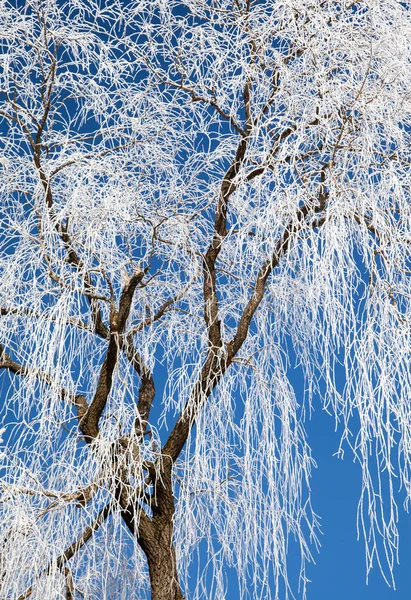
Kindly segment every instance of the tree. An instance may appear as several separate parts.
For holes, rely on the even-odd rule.
[[[324,406],[342,427],[341,449],[352,450],[364,473],[359,508],[369,570],[376,561],[390,576],[397,554],[397,491],[401,487],[408,502],[411,488],[410,392],[411,244],[410,170],[411,26],[409,5],[395,0],[334,1],[280,0],[1,0],[1,55],[0,364],[5,393],[2,465],[1,597],[6,599],[145,598],[156,600],[226,599],[226,568],[236,568],[241,598],[289,598],[287,555],[292,538],[300,548],[302,589],[305,593],[305,566],[317,541],[317,518],[311,507],[309,481],[314,462],[304,430],[304,417],[314,407]],[[296,365],[306,391],[297,397],[291,371]]]

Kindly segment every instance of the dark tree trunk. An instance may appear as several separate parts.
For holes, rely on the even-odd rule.
[[[171,465],[162,471],[161,477],[156,478],[153,473],[153,480],[157,479],[155,487],[156,491],[152,508],[153,514],[152,519],[143,519],[140,523],[138,531],[138,541],[146,556],[148,564],[151,587],[152,600],[186,600],[179,586],[176,556],[173,537],[174,500],[171,477]]]
[[[147,558],[149,570],[152,598],[152,600],[185,600],[180,588],[178,580],[176,557],[173,541],[173,524],[172,520],[166,519],[151,521],[148,531],[144,531],[143,536],[139,538],[139,542]]]

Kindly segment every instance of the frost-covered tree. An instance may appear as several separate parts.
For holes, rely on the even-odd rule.
[[[290,594],[287,559],[290,538],[297,541],[301,555],[300,588],[305,591],[305,566],[317,541],[317,520],[310,503],[309,483],[313,460],[305,435],[304,418],[317,405],[333,413],[342,430],[341,449],[351,450],[363,469],[359,514],[364,533],[368,570],[377,562],[389,576],[397,555],[397,491],[408,501],[411,494],[411,145],[411,5],[393,0],[0,0],[0,365],[2,376],[3,450],[1,456],[0,597],[8,600],[143,599],[287,598]],[[305,382],[305,395],[296,396],[289,368],[297,366]],[[236,568],[239,590],[227,592],[227,570]]]

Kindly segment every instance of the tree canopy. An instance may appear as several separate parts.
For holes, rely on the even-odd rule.
[[[411,104],[411,15],[408,3],[391,0],[332,1],[328,0],[0,0],[0,366],[3,383],[4,448],[1,455],[0,596],[6,599],[147,599],[159,600],[290,597],[287,555],[291,542],[299,546],[301,594],[306,594],[305,566],[318,542],[318,520],[310,501],[310,475],[315,463],[303,423],[314,409],[330,411],[340,427],[341,451],[351,452],[363,469],[358,521],[366,547],[367,570],[376,564],[391,578],[398,548],[397,499],[408,501],[411,490],[411,281],[410,126]],[[227,592],[227,569],[236,569],[239,590]],[[295,394],[293,369],[304,381],[304,394]]]

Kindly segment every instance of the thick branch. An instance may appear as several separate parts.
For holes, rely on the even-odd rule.
[[[193,389],[189,399],[186,404],[166,442],[161,451],[163,458],[168,456],[172,463],[177,459],[188,438],[189,433],[202,406],[220,380],[229,365],[226,353],[220,356],[210,350],[203,366],[199,379]]]
[[[119,306],[119,310],[118,314],[119,320],[118,328],[120,332],[123,332],[128,317],[130,312],[133,296],[137,285],[141,282],[145,275],[145,271],[138,268],[133,274],[127,283],[124,287],[120,299]]]
[[[272,256],[266,261],[258,272],[253,294],[243,311],[236,333],[232,341],[228,343],[226,352],[218,354],[210,349],[198,380],[194,387],[192,392],[169,437],[162,450],[162,455],[169,457],[173,463],[179,455],[188,437],[190,431],[204,402],[210,395],[231,363],[247,337],[251,321],[263,298],[268,277],[289,249],[292,237],[304,226],[306,218],[310,212],[321,212],[325,207],[327,195],[321,191],[319,197],[319,205],[313,209],[307,204],[300,208],[297,217],[297,222],[291,221],[280,239]],[[315,221],[313,226],[318,227],[325,223],[326,217],[324,216]]]
[[[112,387],[113,373],[117,362],[118,354],[121,343],[120,339],[130,312],[134,292],[137,286],[143,279],[145,271],[138,269],[134,273],[123,289],[119,304],[119,310],[112,308],[110,319],[110,336],[106,356],[102,365],[95,393],[86,416],[80,423],[81,429],[87,440],[90,441],[97,436],[99,431],[98,424],[107,402]]]
[[[242,137],[238,145],[235,157],[223,179],[215,215],[213,239],[203,259],[203,271],[204,317],[208,332],[209,350],[198,381],[195,385],[188,401],[183,411],[180,415],[165,445],[162,450],[162,454],[170,457],[172,462],[176,460],[186,441],[191,427],[202,404],[212,391],[227,368],[226,357],[220,353],[223,345],[219,315],[216,279],[216,262],[221,249],[223,240],[227,234],[227,216],[229,199],[236,188],[235,179],[239,172],[245,158],[247,148],[248,138],[251,132],[250,83],[247,79],[244,91],[244,100],[247,119],[247,135]]]
[[[223,240],[227,234],[227,215],[229,198],[235,190],[235,185],[234,180],[239,171],[244,160],[247,147],[247,138],[242,138],[238,146],[235,158],[226,173],[221,186],[220,194],[216,210],[213,239],[203,259],[203,267],[204,281],[203,285],[204,301],[204,316],[208,331],[209,347],[214,349],[221,348],[223,344],[221,336],[221,326],[218,315],[218,301],[216,283],[216,261],[221,249]]]
[[[98,424],[107,402],[108,397],[111,390],[114,369],[117,361],[118,351],[118,344],[116,338],[116,334],[111,334],[105,359],[101,367],[96,390],[88,411],[84,419],[79,424],[82,432],[88,442],[97,437],[99,430]]]
[[[301,230],[305,223],[305,219],[312,209],[306,204],[299,209],[297,216],[297,223],[292,219],[277,244],[275,250],[271,257],[267,259],[260,269],[257,275],[254,288],[254,293],[246,305],[241,316],[238,327],[233,339],[232,339],[227,346],[229,364],[236,355],[247,337],[251,321],[264,296],[267,279],[271,273],[279,263],[282,257],[287,253],[293,236]],[[320,202],[319,206],[315,208],[313,212],[320,212],[324,209],[327,196],[326,194],[320,194]],[[318,227],[325,222],[325,218],[315,220],[314,226]]]
[[[155,394],[155,386],[153,377],[151,372],[134,346],[131,333],[129,334],[122,346],[123,352],[133,367],[140,378],[140,384],[137,407],[139,417],[135,421],[135,428],[137,435],[144,435],[147,425],[151,408]]]

